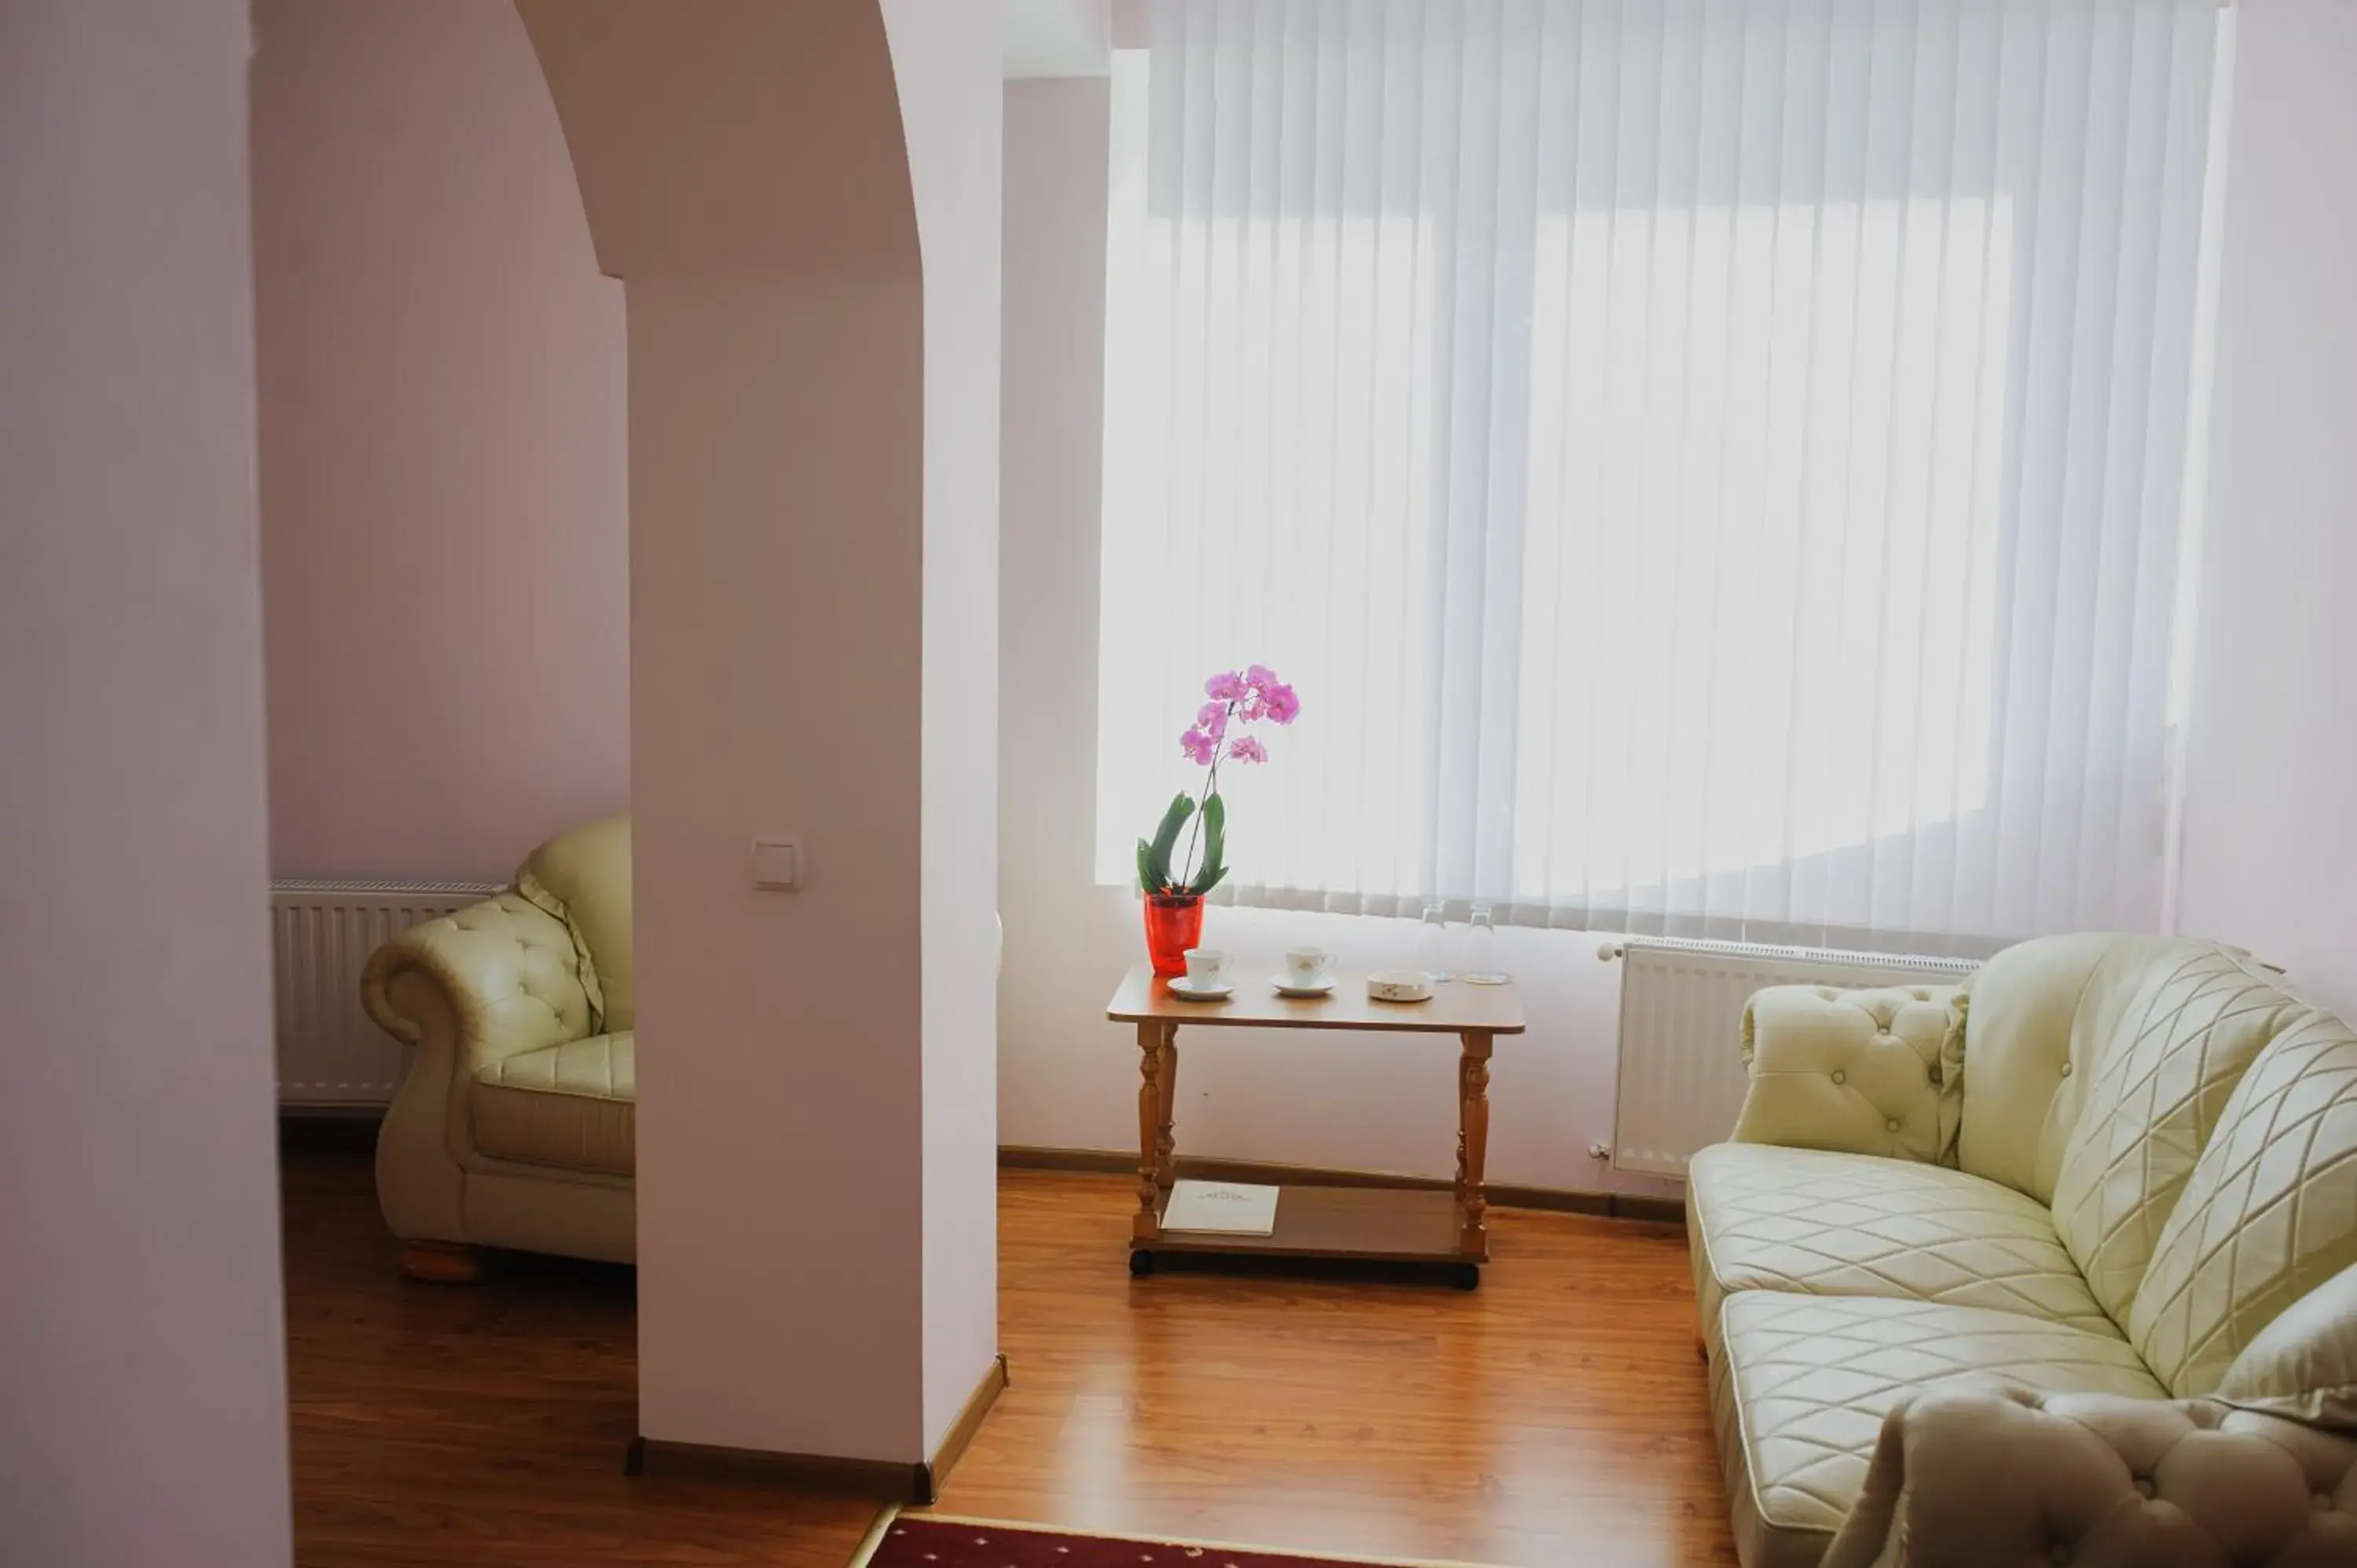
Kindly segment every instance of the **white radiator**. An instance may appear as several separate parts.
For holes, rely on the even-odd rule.
[[[1749,1078],[1740,1055],[1740,1023],[1749,996],[1762,987],[1788,983],[1847,986],[1954,983],[1978,966],[1975,961],[1893,956],[1726,942],[1635,939],[1598,949],[1598,958],[1623,961],[1618,1048],[1618,1083],[1612,1164],[1620,1171],[1682,1178],[1692,1154],[1729,1135],[1741,1107]]]
[[[291,880],[274,881],[271,891],[277,1073],[281,1107],[325,1108],[383,1106],[392,1101],[407,1069],[408,1047],[386,1036],[365,1014],[360,1002],[360,976],[374,950],[411,925],[460,909],[499,891],[490,883]]]

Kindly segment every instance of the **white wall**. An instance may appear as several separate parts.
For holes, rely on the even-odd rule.
[[[48,1568],[286,1563],[290,1552],[264,886],[266,875],[244,0],[21,0],[0,8],[0,978],[8,1010],[0,1053],[0,1560]]]
[[[2357,292],[2349,280],[2357,248],[2357,7],[2343,0],[2264,0],[2240,6],[2218,321],[2211,484],[2189,746],[2179,926],[2250,947],[2340,1009],[2357,1012],[2357,835],[2351,781],[2357,779]]]
[[[916,237],[886,37],[872,0],[785,7],[757,0],[531,0],[522,12],[563,119],[601,263],[628,290],[635,958],[639,993],[639,1427],[651,1440],[903,1462],[920,1456],[919,711],[921,341]],[[774,830],[805,835],[802,891],[759,892],[749,880],[749,842]],[[831,200],[831,178],[862,206]]]
[[[1001,904],[1007,940],[1000,998],[999,1135],[1007,1144],[1134,1150],[1138,1063],[1133,1033],[1103,1020],[1103,1004],[1126,967],[1144,960],[1137,902],[1125,890],[1094,886],[1092,863],[1108,88],[1102,79],[1010,82],[1006,105],[1000,690],[1006,694],[1000,757]],[[1454,1050],[1431,1041],[1222,1031],[1188,1036],[1177,1130],[1183,1153],[1437,1176],[1455,1169]],[[1675,1189],[1642,1177],[1621,1177],[1585,1151],[1611,1132],[1619,972],[1595,960],[1598,937],[1509,928],[1500,938],[1533,1021],[1527,1036],[1500,1043],[1492,1078],[1491,1179],[1501,1183],[1658,1193]],[[1410,922],[1214,907],[1206,916],[1206,940],[1243,953],[1248,976],[1275,969],[1285,948],[1314,941],[1366,968],[1410,956]],[[1164,802],[1138,803],[1141,833]]]
[[[633,789],[639,1036],[640,1430],[652,1440],[885,1461],[924,1459],[988,1369],[996,1348],[990,998],[993,848],[997,69],[996,12],[945,0],[527,0],[522,11],[562,115],[600,263],[628,291]],[[789,895],[751,886],[748,843],[775,830],[804,837],[802,888]]]
[[[274,867],[281,875],[504,876],[540,839],[629,802],[628,595],[622,285],[600,275],[556,113],[519,16],[504,0],[256,0],[253,157]]]
[[[996,1158],[996,1044],[992,1006],[997,955],[997,515],[999,459],[1001,20],[989,7],[952,0],[885,0],[884,16],[893,56],[923,264],[923,506],[921,736],[923,1391],[925,1451],[936,1451],[997,1354]]]

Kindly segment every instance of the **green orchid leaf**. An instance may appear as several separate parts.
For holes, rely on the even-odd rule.
[[[1204,854],[1193,888],[1198,892],[1206,891],[1217,883],[1225,871],[1224,855],[1224,800],[1214,792],[1206,799],[1201,808],[1204,831]]]
[[[1182,792],[1176,796],[1160,822],[1152,842],[1140,841],[1141,886],[1149,894],[1160,892],[1172,882],[1171,857],[1179,834],[1193,813],[1194,802]]]

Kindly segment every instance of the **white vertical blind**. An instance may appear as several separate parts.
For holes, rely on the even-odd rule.
[[[1428,896],[1493,900],[1521,921],[1674,935],[1968,951],[2053,929],[2152,927],[2158,913],[2167,707],[2219,27],[2216,0],[1154,0],[1147,48],[1116,57],[1108,312],[1099,874],[1124,880],[1133,842],[1191,772],[1176,744],[1210,671],[1259,660],[1297,685],[1305,711],[1263,770],[1227,770],[1235,897],[1393,914]]]

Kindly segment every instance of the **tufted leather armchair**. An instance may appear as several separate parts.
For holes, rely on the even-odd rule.
[[[622,1262],[634,1258],[635,1002],[631,963],[630,820],[623,815],[576,828],[533,851],[509,890],[472,908],[408,929],[375,953],[362,974],[362,1004],[378,1025],[416,1049],[410,1070],[381,1129],[375,1163],[380,1200],[389,1227],[407,1242],[404,1269],[417,1277],[453,1282],[479,1278],[479,1247],[494,1246]]]
[[[1849,991],[1779,986],[1753,998],[1742,1031],[1752,1085],[1732,1141],[1699,1153],[1689,1168],[1688,1221],[1713,1402],[1738,1553],[1747,1568],[2085,1562],[2136,1564],[2357,1563],[2357,1035],[2230,949],[2172,938],[2081,936],[2026,942],[1993,958],[1965,986]]]

